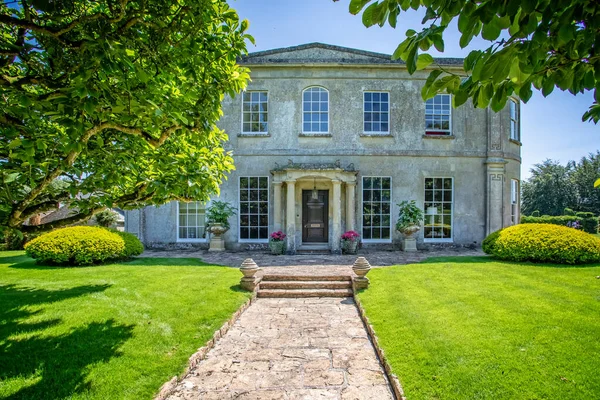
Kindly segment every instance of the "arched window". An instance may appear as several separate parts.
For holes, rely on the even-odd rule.
[[[315,133],[329,133],[329,93],[325,88],[319,87],[309,87],[303,91],[303,107],[302,132],[310,134]]]

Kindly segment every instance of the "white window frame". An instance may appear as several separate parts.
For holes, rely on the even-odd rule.
[[[177,206],[176,209],[176,232],[177,238],[176,242],[181,243],[205,243],[209,242],[208,233],[206,230],[206,210],[209,204],[208,202],[204,203],[204,207],[205,223],[204,227],[205,229],[205,233],[204,238],[198,238],[194,239],[186,238],[180,238],[179,230],[180,226],[179,217],[180,219],[180,201],[176,201]]]
[[[270,189],[271,189],[269,176],[253,175],[238,176],[238,189],[237,193],[238,213],[237,211],[238,219],[238,243],[268,243],[268,237],[271,232],[270,195]],[[240,184],[241,178],[264,178],[267,177],[267,213],[268,223],[267,227],[268,231],[266,239],[241,239],[241,207],[240,194],[241,188]]]
[[[423,208],[424,216],[423,231],[422,236],[423,234],[424,243],[449,243],[454,242],[454,221],[455,199],[455,178],[450,176],[428,176],[423,179]],[[448,238],[425,238],[425,222],[428,217],[427,212],[425,205],[426,202],[425,197],[425,183],[426,179],[451,179],[452,185],[452,197],[451,204],[452,204],[450,217],[451,225],[451,236]],[[435,204],[435,199],[431,201]]]
[[[363,134],[367,135],[380,136],[385,136],[390,135],[391,129],[390,123],[391,117],[390,115],[391,111],[391,93],[388,91],[366,90],[363,93]],[[366,121],[365,120],[365,113],[367,112],[365,109],[365,93],[378,93],[380,94],[385,92],[388,96],[387,104],[388,102],[387,119],[387,123],[388,127],[387,131],[367,131],[364,129]],[[382,110],[377,112],[382,113]],[[368,111],[372,113],[375,111]]]
[[[509,98],[509,131],[510,131],[509,135],[510,139],[516,141],[520,142],[521,139],[520,134],[520,105],[518,101],[513,98]],[[514,105],[514,117],[512,110]],[[514,130],[512,129],[514,124]]]
[[[331,130],[330,128],[331,122],[330,111],[331,113],[330,104],[330,93],[328,89],[322,86],[316,85],[307,87],[302,90],[301,99],[302,126],[301,130],[303,135],[322,135],[329,134]],[[305,113],[304,108],[304,94],[308,89],[318,88],[324,90],[327,94],[327,131],[317,131],[319,132],[311,131],[305,131],[304,128],[305,121],[304,118]],[[312,97],[310,103],[312,106]],[[321,126],[321,120],[318,125]],[[312,114],[312,110],[309,112]],[[319,99],[319,103],[321,102]],[[321,113],[321,111],[318,112]],[[312,120],[311,123],[312,126]]]
[[[269,92],[266,90],[247,90],[242,92],[241,111],[241,134],[250,136],[255,135],[269,135],[269,112],[270,108],[269,99]],[[244,114],[249,112],[244,111],[244,103],[245,105],[244,96],[245,93],[260,93],[266,93],[267,99],[266,103],[267,105],[267,110],[265,114],[267,115],[267,131],[244,131]],[[250,111],[250,115],[252,115],[252,111]],[[260,106],[260,99],[259,101],[259,108]],[[259,109],[259,116],[261,113]]]
[[[431,100],[438,96],[447,96],[449,99],[449,130],[439,129],[427,129],[426,125],[426,121],[427,115],[437,115],[435,114],[428,114],[426,106],[427,102],[425,100],[425,117],[424,121],[425,127],[424,131],[426,135],[428,131],[429,132],[438,132],[441,137],[442,135],[451,136],[453,133],[452,127],[453,111],[452,103],[453,101],[451,94],[440,93],[435,96]],[[436,137],[435,133],[431,135]]]
[[[393,180],[392,176],[379,176],[370,175],[366,176],[362,176],[361,179],[360,197],[361,201],[360,224],[360,229],[361,241],[365,243],[391,243],[393,239],[392,219],[393,211]],[[362,234],[363,230],[364,204],[364,178],[389,178],[390,180],[390,235],[389,239],[364,239]]]
[[[511,191],[511,223],[514,225],[520,223],[520,181],[517,179],[510,179]]]

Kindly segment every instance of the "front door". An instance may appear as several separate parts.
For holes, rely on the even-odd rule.
[[[306,243],[324,243],[328,242],[328,190],[318,190],[318,198],[322,204],[319,208],[308,207],[308,203],[312,196],[312,190],[302,190],[302,241]]]

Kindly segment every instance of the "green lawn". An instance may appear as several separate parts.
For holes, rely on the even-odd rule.
[[[402,383],[408,399],[591,399],[600,397],[600,278],[600,265],[581,267],[566,267],[498,262],[486,257],[449,257],[429,260],[425,263],[377,269],[370,271],[371,287],[359,295],[395,373]]]
[[[182,372],[190,355],[203,345],[250,295],[237,287],[241,275],[237,269],[205,265],[195,259],[140,259],[125,263],[90,267],[64,268],[40,266],[18,252],[0,252],[0,398],[19,399],[151,399],[165,381]]]

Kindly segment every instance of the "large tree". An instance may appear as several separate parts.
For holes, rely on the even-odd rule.
[[[575,162],[570,162],[565,166],[561,165],[558,161],[546,160],[539,164],[535,164],[531,171],[532,175],[530,179],[522,184],[522,213],[525,215],[531,215],[533,211],[538,211],[543,215],[563,215],[564,208],[574,208],[577,204],[577,197],[576,186],[571,179],[571,175],[575,167]]]
[[[28,232],[38,232],[84,220],[105,207],[133,208],[176,200],[202,200],[217,191],[225,174],[233,168],[231,156],[222,148],[227,135],[215,125],[221,114],[221,102],[225,93],[234,95],[245,87],[249,75],[246,69],[236,64],[236,58],[245,52],[247,21],[240,21],[236,12],[223,0],[87,0],[21,0],[1,3],[0,11],[0,225]],[[57,222],[37,226],[23,225],[30,217],[53,208],[65,200],[77,213]]]
[[[474,37],[481,37],[491,43],[486,49],[471,51],[464,61],[464,66],[467,76],[444,70],[440,66],[432,70],[422,92],[424,98],[433,97],[437,92],[444,91],[454,94],[455,107],[464,103],[470,98],[477,107],[486,108],[489,104],[496,112],[505,106],[508,96],[515,94],[526,103],[532,95],[532,88],[540,90],[545,97],[557,87],[575,94],[594,90],[594,102],[583,116],[583,120],[600,121],[600,2],[596,0],[350,0],[350,13],[357,14],[363,10],[362,19],[365,26],[388,24],[395,28],[402,13],[410,9],[426,11],[422,22],[424,27],[420,32],[410,29],[406,31],[406,38],[395,50],[392,58],[404,60],[410,73],[430,66],[435,61],[431,55],[419,52],[428,50],[433,46],[440,52],[444,52],[444,34],[450,23],[456,19],[461,36],[459,42],[462,48],[466,47]]]
[[[600,179],[600,150],[595,153],[590,153],[587,157],[583,157],[575,166],[571,176],[577,192],[577,204],[572,207],[574,210],[594,213],[600,216],[600,190],[593,187],[596,179]]]

